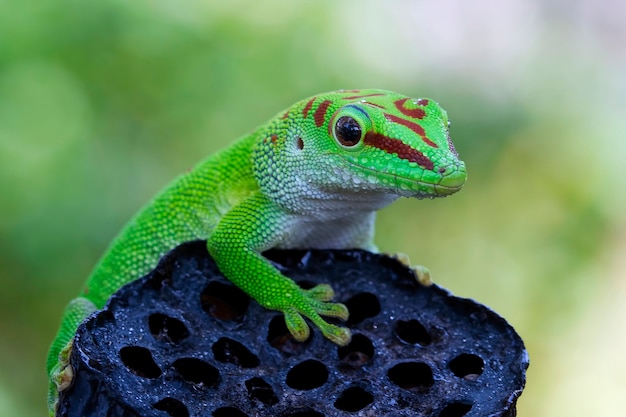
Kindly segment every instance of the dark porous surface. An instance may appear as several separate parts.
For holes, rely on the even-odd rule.
[[[307,289],[318,283],[331,283],[336,293],[335,300],[345,303],[351,314],[347,324],[353,335],[350,345],[341,348],[326,340],[313,326],[310,339],[297,343],[289,334],[280,313],[263,309],[221,275],[202,242],[189,242],[169,253],[149,275],[125,286],[113,295],[104,309],[94,314],[79,328],[70,361],[76,372],[74,384],[61,395],[59,416],[143,416],[182,417],[189,416],[238,417],[423,416],[456,417],[515,416],[515,404],[524,387],[528,357],[522,341],[509,324],[490,309],[474,301],[456,297],[438,285],[424,287],[416,283],[411,271],[392,258],[359,250],[341,251],[271,251],[265,254],[285,274]]]

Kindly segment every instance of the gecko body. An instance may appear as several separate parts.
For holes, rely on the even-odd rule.
[[[350,341],[349,329],[327,323],[322,316],[347,319],[348,311],[342,304],[332,303],[333,292],[330,285],[324,284],[305,290],[283,275],[260,254],[270,248],[377,249],[373,242],[375,212],[400,197],[429,198],[442,197],[458,191],[466,181],[466,170],[450,139],[447,114],[435,101],[427,99],[414,99],[384,90],[341,90],[317,95],[298,102],[231,146],[211,156],[187,173],[177,178],[140,211],[119,234],[91,273],[79,296],[72,300],[64,311],[59,331],[49,351],[47,366],[50,383],[48,406],[54,416],[59,391],[67,388],[72,381],[72,370],[68,363],[72,340],[80,323],[91,313],[103,307],[106,301],[119,287],[148,273],[163,255],[183,242],[200,239],[207,240],[207,249],[224,275],[264,307],[282,312],[289,330],[296,340],[307,340],[310,331],[305,316],[331,341],[343,346]]]

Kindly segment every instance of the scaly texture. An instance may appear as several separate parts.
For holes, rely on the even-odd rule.
[[[71,384],[72,372],[67,360],[73,337],[79,324],[92,312],[102,307],[110,295],[121,286],[142,276],[155,267],[159,258],[182,242],[206,238],[208,250],[224,275],[264,307],[283,312],[287,326],[297,340],[305,340],[310,334],[304,317],[310,319],[327,338],[340,345],[348,344],[351,335],[347,329],[327,323],[321,316],[347,318],[347,310],[344,305],[328,302],[333,296],[332,287],[324,284],[304,291],[262,257],[261,252],[270,248],[375,249],[373,238],[375,212],[401,196],[420,198],[442,197],[458,191],[466,181],[466,171],[449,138],[447,113],[430,99],[414,99],[383,90],[343,90],[319,95],[301,101],[223,151],[210,157],[190,172],[178,178],[142,210],[117,237],[91,274],[81,294],[69,304],[64,313],[59,331],[49,351],[47,366],[50,379],[49,400],[50,414],[54,415],[58,392]]]

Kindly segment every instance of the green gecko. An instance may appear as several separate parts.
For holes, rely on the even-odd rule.
[[[332,287],[325,283],[305,291],[269,263],[260,253],[271,248],[310,248],[333,249],[358,248],[377,251],[373,241],[375,212],[400,197],[430,198],[443,197],[458,191],[466,181],[466,170],[450,139],[447,114],[434,100],[410,98],[393,92],[379,90],[342,90],[318,95],[298,102],[231,146],[209,157],[189,172],[178,177],[138,213],[116,238],[90,275],[80,295],[69,303],[63,314],[60,328],[48,354],[47,367],[50,383],[48,404],[51,416],[55,414],[58,393],[70,385],[74,373],[68,363],[72,340],[79,325],[91,313],[102,308],[109,297],[121,286],[148,273],[164,254],[183,242],[200,239],[207,240],[207,249],[224,275],[264,307],[282,312],[288,329],[297,341],[307,340],[310,331],[304,317],[308,318],[326,338],[339,345],[346,345],[351,338],[349,329],[327,323],[321,316],[348,319],[348,311],[343,304],[329,302],[333,297]]]

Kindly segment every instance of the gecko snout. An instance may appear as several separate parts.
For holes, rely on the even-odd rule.
[[[456,191],[465,183],[467,176],[464,164],[455,164],[451,165],[438,167],[437,171],[442,177],[438,185],[446,187]]]

